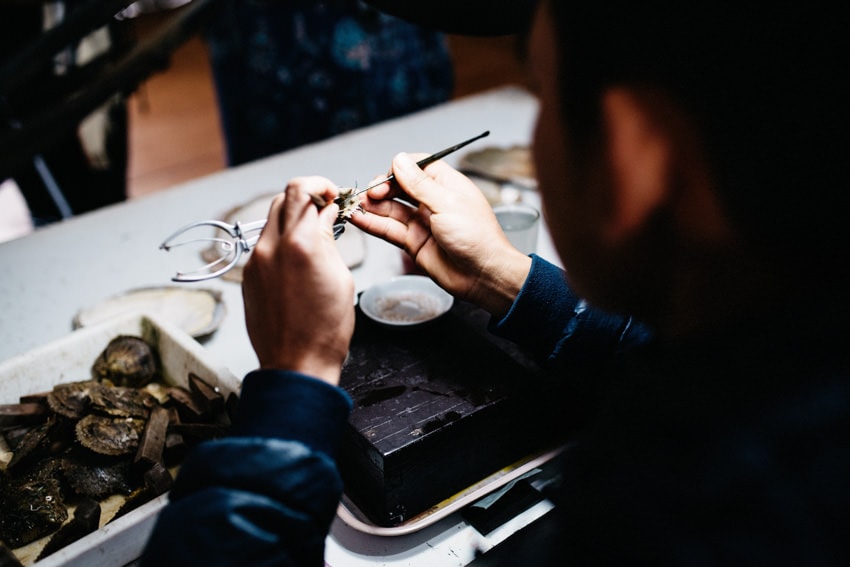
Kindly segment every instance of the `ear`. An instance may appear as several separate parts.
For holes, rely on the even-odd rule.
[[[610,199],[610,209],[604,233],[609,240],[616,242],[637,232],[658,208],[662,207],[670,196],[672,175],[673,143],[647,99],[635,90],[623,87],[614,87],[603,93],[602,108],[607,137],[606,141],[612,185]]]

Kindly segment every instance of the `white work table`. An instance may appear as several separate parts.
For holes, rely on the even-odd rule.
[[[0,245],[0,362],[71,334],[73,316],[81,309],[132,289],[168,285],[176,268],[198,265],[197,250],[176,250],[166,253],[158,249],[160,242],[174,230],[192,221],[219,218],[224,212],[270,192],[282,189],[290,178],[303,175],[323,175],[342,185],[364,184],[387,169],[393,156],[400,151],[432,152],[489,129],[491,136],[469,147],[469,151],[486,146],[509,146],[530,143],[536,111],[536,99],[520,88],[506,88],[451,102],[413,115],[389,121],[199,179],[157,193],[43,227],[24,237]],[[501,527],[485,538],[455,514],[412,535],[389,537],[365,535],[336,520],[328,540],[326,563],[332,567],[364,565],[465,565],[475,557],[476,550],[485,551],[547,508],[538,506],[512,524]],[[244,325],[240,285],[220,279],[190,285],[220,290],[228,311],[222,326],[203,344],[212,357],[240,377],[257,366]],[[402,272],[400,251],[376,239],[367,236],[365,261],[353,270],[357,291]],[[550,259],[556,259],[546,230],[540,234],[538,253]],[[454,165],[459,155],[445,158]]]

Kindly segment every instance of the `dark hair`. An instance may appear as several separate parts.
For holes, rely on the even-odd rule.
[[[844,195],[850,188],[850,163],[848,159],[850,128],[850,59],[848,18],[802,3],[760,3],[754,6],[709,2],[590,2],[576,3],[553,0],[548,3],[558,37],[563,105],[567,132],[578,149],[590,147],[599,134],[599,104],[601,91],[612,85],[656,86],[674,98],[690,114],[699,130],[723,202],[733,222],[752,243],[774,252],[827,256],[838,249],[846,256],[850,239],[850,221]]]

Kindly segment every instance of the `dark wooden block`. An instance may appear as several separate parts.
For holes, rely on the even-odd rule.
[[[431,324],[411,329],[384,328],[358,313],[357,326],[340,384],[354,399],[349,431],[339,456],[347,495],[376,525],[391,526],[407,521],[498,470],[534,452],[555,445],[556,439],[550,424],[555,398],[535,366],[517,348],[491,337],[484,327],[489,315],[465,303],[457,303],[447,315]]]
[[[4,427],[35,423],[44,420],[49,412],[46,404],[27,402],[26,403],[10,404],[4,404],[0,405],[0,426]]]
[[[157,405],[152,410],[139,443],[139,446],[134,460],[134,464],[145,470],[157,463],[162,464],[163,455],[169,421],[169,410],[161,406]]]

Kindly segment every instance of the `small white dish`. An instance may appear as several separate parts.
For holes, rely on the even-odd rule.
[[[359,300],[360,307],[364,314],[379,323],[390,326],[403,327],[415,326],[438,318],[449,310],[453,303],[453,297],[426,276],[414,275],[402,275],[372,286],[363,292]]]

